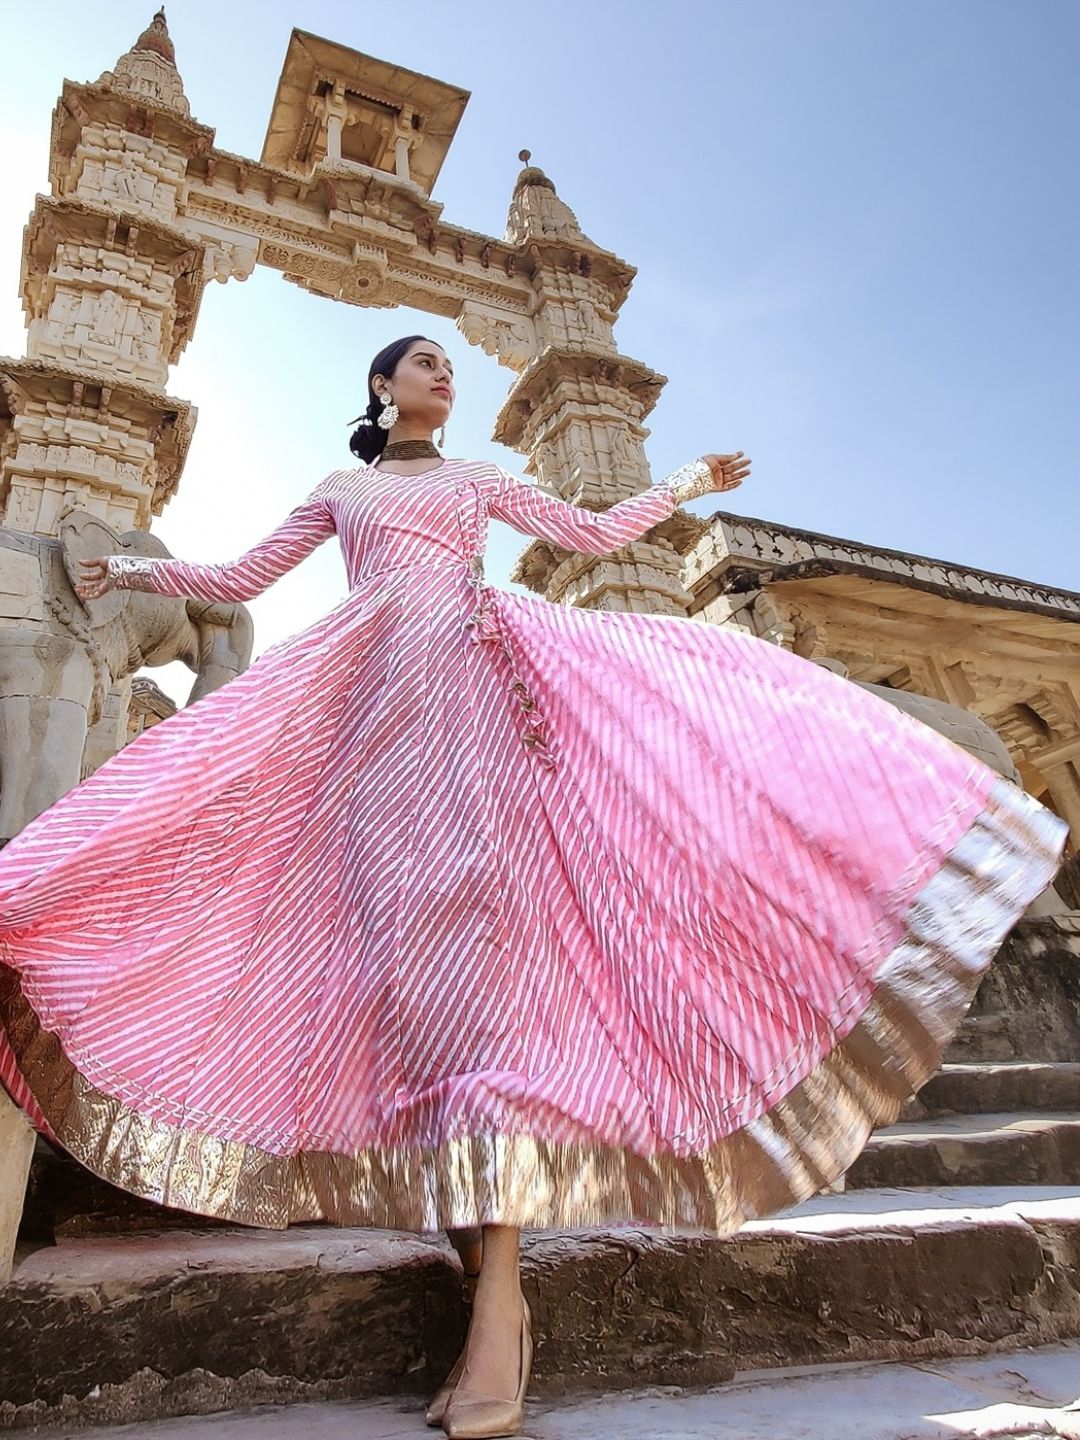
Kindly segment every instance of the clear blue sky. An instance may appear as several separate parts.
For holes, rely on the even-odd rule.
[[[299,26],[473,91],[435,193],[448,220],[500,236],[523,145],[548,172],[590,236],[639,268],[616,332],[622,350],[668,375],[646,448],[657,476],[706,450],[745,449],[755,472],[724,508],[1080,589],[1080,303],[1077,265],[1080,5],[1071,0],[750,0],[665,4],[556,0],[529,9],[475,2],[349,5],[329,0],[233,6],[174,0],[167,15],[192,110],[227,150],[258,156],[291,26]],[[200,423],[181,491],[155,527],[175,552],[191,559],[226,559],[263,534],[325,471],[348,463],[346,421],[361,408],[368,358],[387,340],[418,329],[436,337],[454,354],[460,387],[447,453],[489,456],[520,471],[521,460],[488,439],[511,374],[465,342],[450,322],[407,311],[355,310],[311,297],[260,270],[248,283],[209,287],[195,339],[168,388],[200,406]],[[0,234],[0,353],[22,354],[24,333],[16,294],[20,232],[36,189],[45,189],[49,115],[63,77],[96,79],[148,23],[155,3],[14,5],[2,5],[6,81],[0,92],[0,135],[8,176]],[[259,650],[321,613],[343,590],[340,564],[328,549],[255,603]],[[494,526],[487,573],[501,585],[524,541]],[[721,505],[711,498],[690,507],[707,514]]]

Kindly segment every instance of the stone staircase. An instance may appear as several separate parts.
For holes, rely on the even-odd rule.
[[[707,1388],[655,1387],[555,1397],[529,1397],[525,1429],[531,1440],[712,1440],[716,1437],[767,1440],[945,1440],[982,1436],[982,1440],[1080,1440],[1080,1342],[1066,1342],[1038,1349],[963,1359],[808,1367],[742,1372],[731,1382]],[[269,1411],[264,1407],[139,1425],[136,1440],[403,1440],[420,1434],[415,1401],[399,1396],[332,1404],[310,1404]],[[95,1440],[133,1440],[131,1426],[94,1430]]]
[[[846,1176],[846,1187],[721,1240],[619,1227],[601,1231],[531,1233],[523,1237],[523,1274],[536,1325],[533,1395],[552,1398],[571,1391],[714,1385],[740,1373],[784,1366],[968,1356],[1080,1337],[1080,914],[1021,923],[999,955],[938,1075],[910,1103],[897,1125],[878,1132]],[[315,1225],[278,1232],[248,1230],[164,1211],[115,1191],[39,1144],[12,1282],[0,1292],[0,1430],[131,1422],[289,1401],[424,1394],[442,1379],[463,1339],[465,1320],[455,1257],[437,1238]]]

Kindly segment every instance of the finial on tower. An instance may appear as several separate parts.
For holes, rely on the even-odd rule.
[[[540,167],[533,167],[528,163],[531,159],[531,151],[522,148],[518,155],[525,167],[518,175],[513,192],[516,196],[525,186],[541,186],[555,192],[555,185]]]
[[[136,51],[151,51],[160,55],[175,67],[175,49],[167,28],[166,18],[164,8],[160,8],[153,17],[150,26],[145,29],[136,41],[132,49]]]
[[[581,230],[573,211],[558,196],[555,185],[542,169],[531,165],[531,150],[523,149],[517,153],[523,165],[514,186],[504,238],[515,245],[539,237],[566,239],[577,244],[588,239]]]
[[[120,57],[113,70],[104,72],[98,83],[189,115],[190,107],[183,91],[182,81],[175,64],[175,49],[167,27],[165,12],[162,7],[154,15],[150,24],[140,35],[127,53]]]

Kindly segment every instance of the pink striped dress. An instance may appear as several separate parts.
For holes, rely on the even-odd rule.
[[[576,553],[607,554],[671,515],[677,497],[665,481],[596,515],[552,497],[491,463],[452,460],[409,478],[365,466],[331,474],[261,543],[229,565],[150,560],[124,584],[210,600],[249,600],[336,532],[348,568],[349,592],[322,620],[268,650],[242,675],[146,732],[30,824],[0,854],[0,1077],[43,1130],[107,1180],[170,1206],[269,1227],[316,1219],[425,1231],[486,1221],[542,1227],[631,1222],[723,1232],[813,1193],[848,1166],[869,1135],[930,1074],[1001,939],[1056,870],[1065,824],[948,741],[825,669],[746,634],[672,617],[578,609],[501,591],[483,581],[482,555],[489,516]]]

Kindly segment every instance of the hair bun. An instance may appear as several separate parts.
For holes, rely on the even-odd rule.
[[[352,454],[369,464],[376,460],[386,446],[389,432],[379,424],[384,408],[379,396],[375,393],[372,382],[375,376],[392,377],[397,365],[413,343],[420,341],[431,343],[426,336],[412,335],[401,338],[384,347],[374,358],[369,368],[367,383],[368,391],[368,405],[363,413],[348,423],[356,426],[350,438],[349,447]]]

